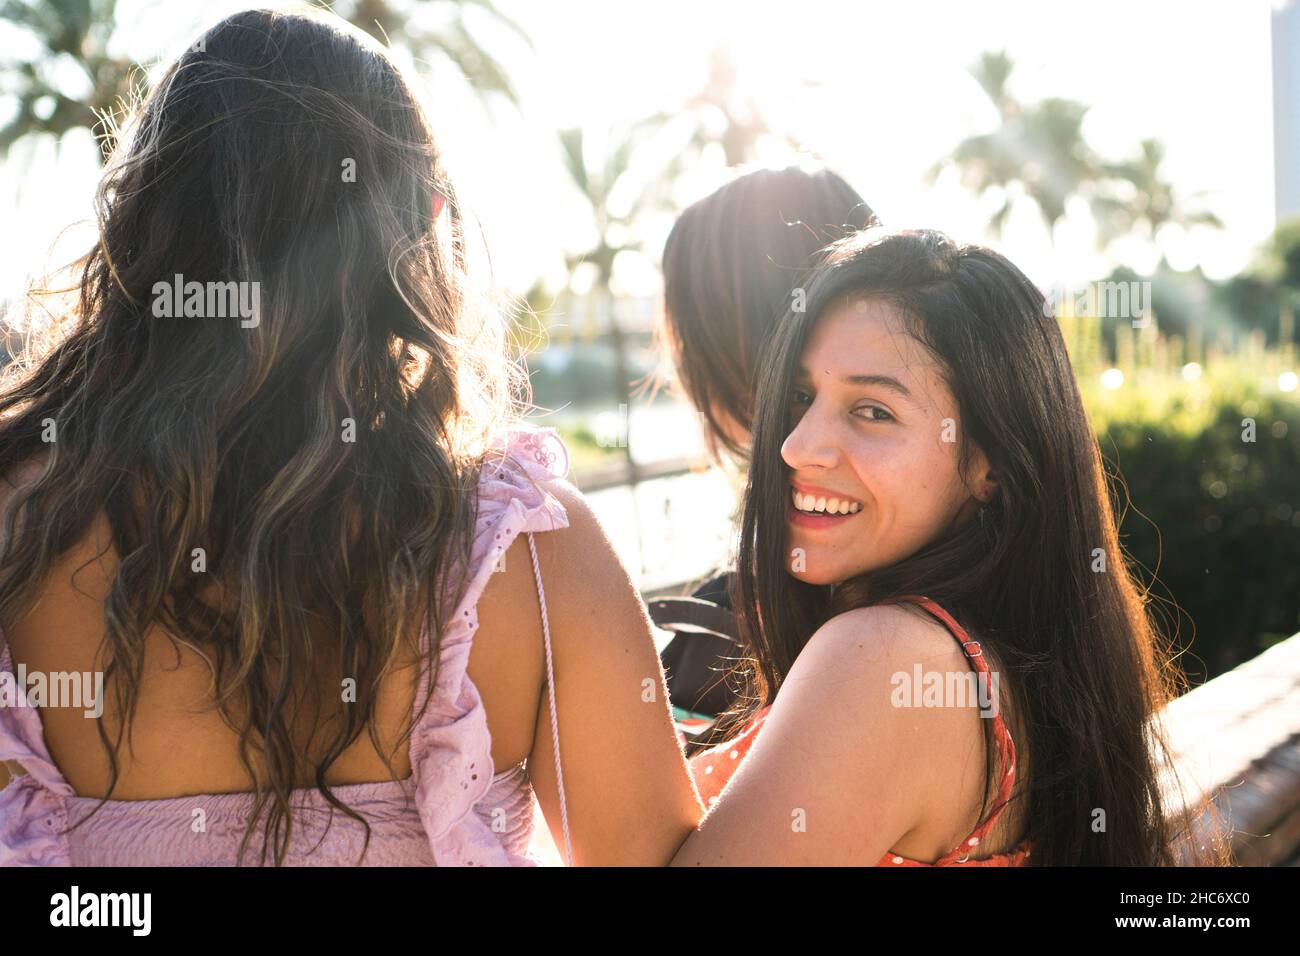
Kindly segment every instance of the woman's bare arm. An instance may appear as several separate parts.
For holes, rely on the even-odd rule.
[[[891,677],[924,659],[926,667],[966,669],[959,650],[944,631],[896,607],[866,608],[840,615],[821,628],[804,648],[783,685],[756,741],[696,833],[689,836],[672,861],[673,866],[712,865],[872,866],[927,816],[936,791],[959,748],[971,744],[969,716],[951,708],[925,709],[893,706]]]
[[[696,828],[704,812],[674,730],[665,681],[646,609],[627,572],[585,500],[567,481],[547,485],[568,511],[569,528],[535,536],[545,589],[552,637],[560,748],[574,865],[666,865],[681,842]],[[534,745],[529,763],[538,798],[559,852],[564,857],[564,841],[552,746],[549,695],[543,690],[536,718]]]

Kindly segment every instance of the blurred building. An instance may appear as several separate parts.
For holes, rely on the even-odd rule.
[[[1274,121],[1275,210],[1277,221],[1300,215],[1300,3],[1290,0],[1272,12],[1272,50]]]

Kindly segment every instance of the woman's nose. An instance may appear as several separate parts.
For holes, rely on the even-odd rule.
[[[838,448],[834,440],[833,430],[814,407],[810,407],[803,414],[783,443],[781,451],[783,459],[789,467],[795,470],[812,467],[832,468],[837,462],[839,454]]]

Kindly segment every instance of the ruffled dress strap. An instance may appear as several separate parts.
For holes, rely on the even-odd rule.
[[[39,866],[70,865],[70,852],[65,833],[68,828],[68,800],[76,794],[57,768],[47,748],[38,709],[27,704],[25,687],[19,682],[8,645],[0,631],[0,761],[12,761],[21,765],[26,774],[14,776],[0,794],[0,866]]]
[[[568,527],[568,517],[563,505],[537,483],[566,476],[569,465],[568,451],[556,430],[519,423],[496,438],[482,467],[478,489],[478,508],[468,566],[464,569],[466,584],[455,607],[447,616],[439,644],[436,686],[431,689],[427,669],[422,678],[416,701],[418,718],[412,732],[410,749],[417,804],[437,865],[509,865],[513,862],[497,831],[473,810],[492,785],[495,770],[491,754],[491,740],[482,699],[467,671],[473,636],[478,626],[477,605],[492,575],[516,536]],[[426,649],[431,638],[427,621],[421,639]]]

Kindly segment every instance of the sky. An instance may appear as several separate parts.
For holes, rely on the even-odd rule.
[[[1199,264],[1218,279],[1240,271],[1274,227],[1269,12],[1276,0],[1049,3],[1040,2],[867,4],[863,3],[667,0],[648,5],[610,0],[497,0],[532,38],[532,50],[506,32],[484,26],[483,37],[506,62],[522,94],[521,107],[483,107],[439,64],[419,64],[434,124],[461,194],[481,223],[498,284],[520,294],[539,279],[554,290],[565,283],[564,253],[581,251],[592,238],[586,209],[562,172],[555,130],[577,124],[596,134],[662,111],[676,115],[706,81],[709,52],[724,43],[768,126],[792,136],[851,182],[888,225],[941,228],[960,240],[990,242],[1044,286],[1099,277],[1119,258],[1139,268],[1153,265],[1154,252],[1140,243],[1098,256],[1089,217],[1074,209],[1052,248],[1032,207],[1018,209],[1000,239],[984,230],[990,209],[948,175],[930,185],[924,173],[962,138],[992,128],[996,114],[966,70],[982,51],[1006,49],[1016,64],[1010,88],[1022,101],[1061,95],[1090,105],[1085,132],[1095,150],[1117,161],[1133,153],[1144,137],[1157,137],[1166,146],[1166,174],[1180,193],[1197,194],[1224,221],[1224,230],[1166,236],[1165,251],[1176,268]],[[96,172],[92,140],[81,134],[66,138],[58,151],[49,140],[24,144],[0,168],[0,299],[20,296],[28,277],[82,253],[94,234],[89,225]],[[173,56],[203,28],[248,2],[121,0],[120,48],[143,61]],[[645,255],[620,262],[617,290],[640,297],[658,294],[657,260],[672,219],[667,212],[644,224]],[[719,186],[731,174],[711,155],[683,176],[674,198],[684,205]],[[760,160],[782,166],[799,158],[779,143],[768,143]]]

